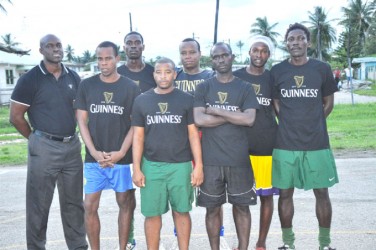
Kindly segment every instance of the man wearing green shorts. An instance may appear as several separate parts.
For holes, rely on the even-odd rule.
[[[155,63],[154,78],[158,87],[146,91],[135,100],[132,112],[132,125],[134,129],[133,146],[133,181],[141,190],[141,212],[145,217],[145,232],[148,249],[158,249],[160,241],[160,232],[162,225],[161,215],[167,213],[171,205],[175,227],[177,232],[179,249],[184,250],[189,249],[189,244],[191,228],[191,220],[189,212],[192,208],[193,196],[193,187],[199,186],[203,181],[203,169],[200,140],[198,130],[194,123],[193,116],[193,96],[174,87],[174,80],[176,76],[175,65],[173,61],[167,58],[161,58]],[[196,167],[192,170],[192,154]]]
[[[307,49],[310,45],[310,34],[307,28],[300,24],[296,23],[289,26],[285,36],[286,45],[291,57],[272,67],[271,72],[274,89],[273,100],[279,122],[275,146],[272,157],[272,183],[274,187],[280,188],[280,194],[278,208],[282,230],[283,246],[277,248],[282,250],[295,249],[294,243],[295,238],[292,226],[294,211],[293,196],[295,188],[307,190],[313,189],[316,200],[316,214],[319,225],[319,250],[334,250],[330,245],[331,241],[330,232],[332,213],[331,202],[329,197],[328,188],[339,182],[335,163],[330,146],[326,123],[326,119],[333,109],[334,97],[334,92],[338,91],[330,66],[326,63],[307,57]]]

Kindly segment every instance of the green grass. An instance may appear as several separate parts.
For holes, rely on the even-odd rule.
[[[1,164],[0,165],[17,165],[26,164],[27,160],[27,145],[26,141],[21,143],[12,143],[0,145],[0,160]]]
[[[331,146],[334,151],[339,150],[376,150],[376,103],[372,103],[368,104],[354,104],[356,105],[346,104],[336,105],[333,111],[327,120],[328,129],[329,133]],[[27,146],[25,141],[8,143],[5,144],[4,141],[22,138],[8,121],[9,109],[2,107],[0,110],[0,132],[2,136],[0,136],[0,165],[19,165],[26,164],[27,158]],[[84,155],[84,144],[82,150],[82,155]]]
[[[367,150],[366,149],[376,150],[376,103],[371,103],[369,104],[343,105],[336,105],[333,111],[328,118],[327,122],[331,146],[334,150],[339,149]]]
[[[376,84],[375,82],[371,85],[371,89],[370,90],[364,89],[355,90],[354,93],[356,94],[363,95],[372,96],[376,96]]]

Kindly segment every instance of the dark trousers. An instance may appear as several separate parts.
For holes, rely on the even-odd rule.
[[[83,193],[83,166],[81,154],[81,144],[78,137],[69,142],[61,142],[52,140],[32,134],[29,136],[28,153],[28,165],[26,189],[26,223],[27,249],[45,249],[48,218],[56,184],[57,183],[62,221],[65,239],[68,249],[87,249],[86,235],[85,231],[84,222]]]

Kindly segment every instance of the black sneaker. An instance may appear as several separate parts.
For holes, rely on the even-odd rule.
[[[295,250],[295,247],[294,246],[290,247],[290,246],[286,244],[282,245],[284,246],[278,247],[278,250]]]
[[[322,248],[319,247],[319,250],[336,250],[336,248],[333,248],[329,246],[326,246]]]

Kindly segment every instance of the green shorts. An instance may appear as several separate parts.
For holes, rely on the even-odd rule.
[[[327,149],[312,151],[294,151],[275,149],[274,148],[272,158],[272,184],[273,186],[281,189],[298,188],[306,190],[312,189],[327,188],[332,186],[338,182],[338,177],[334,158],[331,150]]]
[[[142,171],[145,176],[145,187],[140,189],[141,195],[141,213],[147,217],[158,216],[167,213],[170,205],[172,210],[178,212],[183,213],[191,211],[193,199],[193,188],[191,182],[192,162],[175,163],[157,162],[148,161],[147,159],[143,158],[142,163]]]

